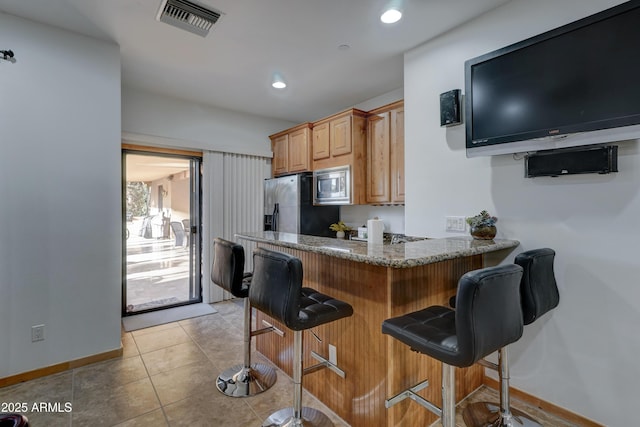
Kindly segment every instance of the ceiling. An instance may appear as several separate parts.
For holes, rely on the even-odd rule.
[[[509,0],[194,0],[203,5],[224,13],[206,39],[155,20],[161,0],[0,0],[0,11],[117,43],[121,48],[122,82],[124,87],[131,87],[217,107],[295,122],[313,121],[393,90],[403,87],[403,53]],[[390,1],[402,1],[403,20],[386,26],[379,21],[379,14]],[[272,75],[279,72],[289,85],[281,91],[271,88]],[[18,61],[21,52],[15,52]]]
[[[125,177],[127,181],[141,181],[145,182],[157,180],[172,176],[177,174],[186,173],[190,170],[190,160],[173,157],[163,156],[144,155],[134,154],[127,154],[126,161]]]

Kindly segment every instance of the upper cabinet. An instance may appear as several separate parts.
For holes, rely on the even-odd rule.
[[[290,173],[302,172],[312,170],[311,151],[311,124],[306,123],[287,130],[270,136],[273,154],[272,167],[272,172],[274,176]]]
[[[366,170],[366,112],[356,109],[349,109],[313,123],[312,133],[313,137],[313,170],[349,165],[351,170],[351,191],[353,204],[366,204],[366,198],[365,188]]]
[[[366,112],[355,109],[350,109],[313,123],[313,169],[341,166],[351,164],[355,156],[364,152],[366,135]]]
[[[367,123],[367,166],[366,189],[366,202],[372,204],[404,204],[405,199],[404,164],[404,110],[403,101],[399,101],[369,112]]]
[[[305,123],[270,136],[273,154],[272,168],[273,176],[350,165],[352,204],[405,204],[404,151],[404,104],[402,100],[367,112],[352,108],[325,118],[313,123]]]

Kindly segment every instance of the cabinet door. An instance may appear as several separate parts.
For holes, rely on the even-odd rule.
[[[289,136],[289,140],[288,155],[289,153],[288,168],[289,172],[299,172],[309,170],[310,168],[309,128],[303,128],[290,133]]]
[[[288,146],[289,136],[286,134],[273,139],[272,144],[273,157],[272,164],[273,174],[277,175],[289,172],[288,171]]]
[[[390,136],[389,132],[390,116],[390,112],[380,114],[372,116],[368,119],[367,152],[367,203],[382,203],[390,201],[390,179],[389,175],[390,167]]]
[[[404,108],[399,108],[391,111],[390,120],[390,159],[391,165],[390,169],[391,185],[391,202],[398,203],[404,203],[405,199],[404,147]]]
[[[332,156],[336,156],[351,153],[352,149],[351,130],[351,116],[349,115],[330,121],[330,148]]]
[[[326,122],[319,125],[313,127],[312,133],[313,135],[313,159],[318,160],[322,159],[329,158],[330,154],[329,141],[329,124],[330,123]]]

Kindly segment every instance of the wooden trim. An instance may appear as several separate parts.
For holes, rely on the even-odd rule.
[[[510,387],[510,393],[511,397],[518,399],[530,405],[534,406],[547,413],[558,417],[568,422],[581,427],[607,427],[604,425],[593,421],[571,411],[541,399],[525,392],[512,387]],[[484,385],[497,391],[500,387],[499,381],[484,374],[483,377],[483,383]]]
[[[365,119],[368,113],[362,110],[351,108],[349,109],[345,110],[331,115],[320,119],[313,122],[312,125],[313,126],[334,120],[344,116],[363,117]]]
[[[127,143],[122,143],[122,150],[130,150],[141,151],[150,153],[169,154],[179,155],[202,158],[203,154],[202,152],[185,150],[146,146]]]
[[[269,136],[270,139],[273,139],[283,135],[288,134],[294,131],[307,128],[308,129],[312,129],[312,125],[310,122],[306,122],[295,126],[282,131],[276,133]]]
[[[122,345],[120,348],[105,352],[65,362],[14,375],[0,379],[0,388],[39,378],[68,370],[77,368],[98,362],[121,357],[123,353]]]
[[[378,115],[378,114],[387,112],[394,109],[400,108],[404,106],[404,99],[399,100],[377,108],[373,110],[368,111],[367,113],[369,116],[373,116]]]

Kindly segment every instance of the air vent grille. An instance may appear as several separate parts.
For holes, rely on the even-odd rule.
[[[157,16],[157,20],[174,26],[204,37],[208,34],[211,29],[221,16],[221,12],[213,10],[207,9],[197,4],[184,0],[162,0],[159,11]]]

